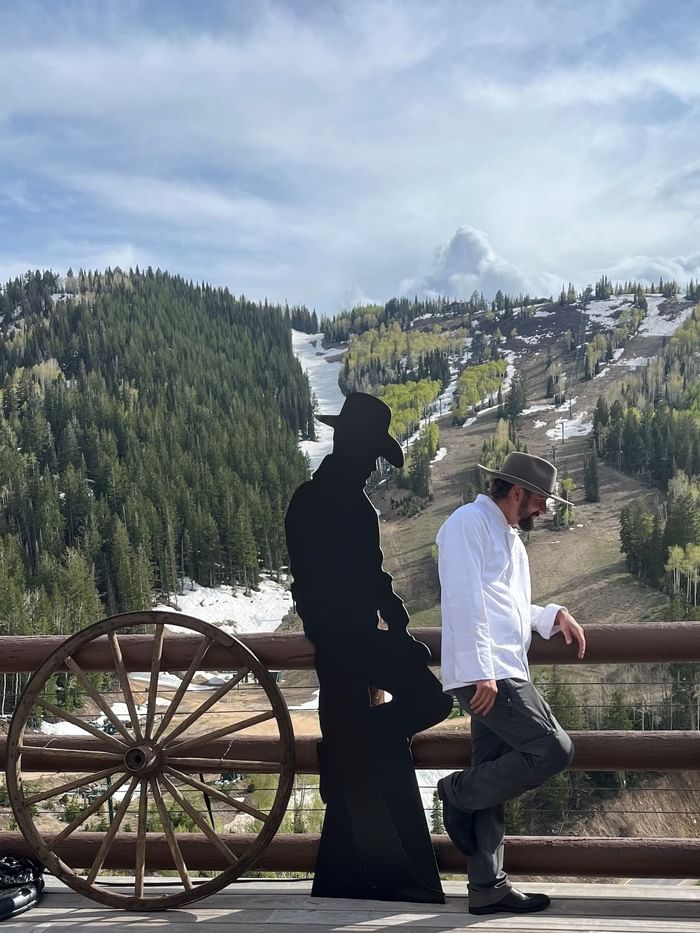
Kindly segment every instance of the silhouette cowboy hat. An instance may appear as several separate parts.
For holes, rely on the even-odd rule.
[[[377,397],[364,393],[357,392],[347,395],[339,415],[316,415],[319,421],[343,432],[345,436],[357,440],[357,444],[370,445],[381,456],[395,467],[402,467],[404,463],[404,456],[400,443],[388,432],[392,416],[391,408]]]
[[[539,495],[564,503],[569,501],[556,494],[557,468],[547,460],[531,454],[513,451],[508,456],[499,470],[495,470],[478,463],[479,468],[492,477],[501,479],[514,485],[522,487]]]

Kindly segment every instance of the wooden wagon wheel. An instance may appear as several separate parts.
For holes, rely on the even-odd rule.
[[[158,910],[190,903],[219,890],[253,867],[282,822],[293,783],[293,732],[287,707],[271,674],[239,640],[204,622],[178,613],[156,611],[124,614],[102,620],[71,637],[30,677],[13,716],[7,742],[7,786],[16,822],[39,860],[56,876],[77,891],[101,903],[128,909]],[[24,785],[22,755],[37,742],[30,734],[40,724],[56,734],[45,753],[60,762],[65,778],[49,782],[44,775],[40,792]],[[195,880],[187,866],[188,850],[177,842],[182,825],[216,850],[229,866],[208,880]],[[149,830],[165,835],[172,863],[171,882],[178,890],[166,893],[154,886],[145,882]],[[89,866],[71,866],[66,839],[90,827],[89,819],[101,820],[102,837]],[[236,756],[236,746],[246,752],[245,731],[263,723],[267,735],[279,740],[277,764]],[[149,671],[128,675],[123,655],[134,632],[153,636]],[[136,852],[127,878],[104,877],[115,838],[122,842],[130,830]],[[182,633],[198,635],[190,665],[177,676],[162,669]],[[104,685],[86,671],[91,656],[107,640],[114,668]],[[280,772],[268,805],[251,800],[248,774],[266,773],[265,782],[274,786],[273,772]],[[62,672],[80,702],[70,711],[56,703],[56,675]],[[253,843],[235,852],[224,842],[225,832],[253,832]],[[39,830],[37,823],[56,818],[56,806],[64,808],[65,827],[51,834]],[[218,677],[201,684],[209,656],[216,655]],[[59,725],[46,726],[47,716]],[[222,671],[222,657],[231,660]]]

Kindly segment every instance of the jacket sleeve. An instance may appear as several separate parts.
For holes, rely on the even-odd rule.
[[[483,680],[495,679],[489,621],[481,583],[483,574],[486,539],[486,531],[479,521],[466,521],[463,516],[446,521],[438,536],[439,556],[438,565],[441,588],[441,605],[443,636],[443,650],[453,651],[452,665],[460,680],[467,683]]]
[[[559,626],[555,624],[555,619],[560,609],[565,608],[557,604],[549,604],[544,607],[533,604],[531,606],[531,628],[544,638],[548,640],[555,632],[559,631]]]

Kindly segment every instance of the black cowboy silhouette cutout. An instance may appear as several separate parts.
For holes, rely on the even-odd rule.
[[[444,899],[410,752],[410,737],[447,717],[452,704],[428,666],[429,650],[407,632],[409,617],[402,600],[393,590],[392,577],[383,570],[378,515],[363,489],[380,456],[398,468],[404,463],[402,448],[388,432],[392,410],[380,400],[362,392],[348,395],[339,415],[317,416],[335,429],[333,453],[325,458],[311,479],[295,491],[285,521],[293,583],[292,592],[308,638],[314,643],[319,684],[321,795],[327,806],[313,888],[314,895],[443,903]],[[371,704],[382,689],[392,694],[389,702]]]

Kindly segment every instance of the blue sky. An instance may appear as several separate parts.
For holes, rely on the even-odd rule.
[[[156,266],[257,298],[302,302],[328,313],[354,301],[421,292],[469,293],[476,288],[549,293],[570,279],[584,285],[605,271],[616,277],[700,277],[700,6],[684,2],[492,0],[488,3],[444,0],[248,2],[0,0],[0,29],[3,50],[0,80],[0,281],[33,267]]]

